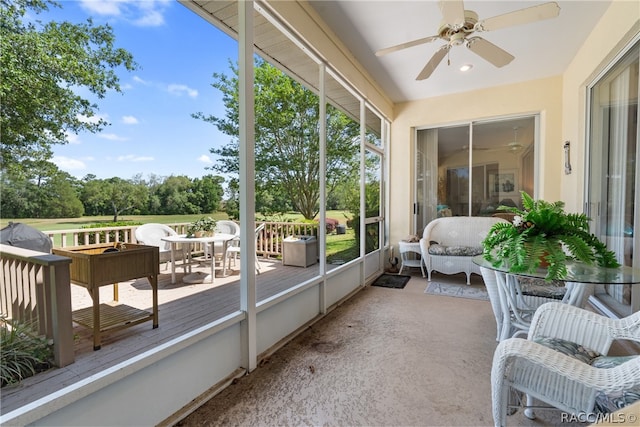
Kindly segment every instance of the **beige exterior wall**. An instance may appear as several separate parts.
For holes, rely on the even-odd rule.
[[[415,189],[414,174],[414,131],[416,127],[432,127],[504,116],[539,113],[541,118],[541,145],[539,151],[539,168],[538,197],[551,201],[564,200],[568,210],[579,212],[583,209],[585,181],[586,115],[586,96],[587,86],[640,31],[640,3],[636,1],[614,0],[562,76],[423,100],[396,105],[391,133],[390,172],[390,240],[393,245],[413,231],[412,201]],[[571,141],[571,160],[573,171],[571,175],[564,175],[564,158],[563,145],[566,140]]]
[[[640,1],[615,0],[612,4],[574,58],[563,76],[563,94],[562,98],[563,118],[562,126],[563,132],[561,141],[571,141],[571,160],[573,171],[570,175],[561,174],[561,200],[565,201],[568,210],[579,212],[583,210],[586,172],[585,167],[586,145],[586,120],[587,108],[586,103],[588,87],[594,80],[615,58],[640,30]]]
[[[391,131],[390,169],[391,173],[390,180],[390,227],[391,241],[396,242],[412,232],[413,216],[411,208],[415,189],[414,174],[415,159],[414,146],[415,128],[433,127],[493,118],[531,114],[541,114],[541,136],[539,197],[551,200],[558,200],[561,194],[558,184],[563,168],[562,156],[561,101],[562,88],[561,76],[549,78],[487,89],[404,103],[396,105],[395,116]]]

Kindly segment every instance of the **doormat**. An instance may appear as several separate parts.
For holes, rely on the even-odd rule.
[[[485,288],[475,285],[464,285],[446,284],[435,282],[428,283],[428,285],[424,292],[424,293],[432,295],[442,295],[452,297],[456,297],[481,300],[489,300],[488,294]]]
[[[399,275],[387,274],[383,274],[374,281],[371,286],[374,286],[390,288],[401,289],[405,287],[411,276]]]

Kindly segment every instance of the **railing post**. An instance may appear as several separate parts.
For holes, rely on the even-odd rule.
[[[54,362],[57,367],[64,367],[74,362],[72,311],[70,277],[70,270],[71,258],[50,254],[34,257],[48,263],[44,270],[44,285],[50,290],[51,298],[50,308],[52,325]]]

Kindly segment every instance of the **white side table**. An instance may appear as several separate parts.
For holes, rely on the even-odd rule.
[[[425,275],[423,261],[421,255],[421,250],[419,242],[413,242],[399,241],[399,249],[401,260],[401,267],[398,274],[401,274],[404,267],[419,267],[421,270],[423,278]]]

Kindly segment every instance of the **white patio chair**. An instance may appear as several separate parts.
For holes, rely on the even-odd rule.
[[[171,243],[161,240],[163,237],[177,235],[176,231],[166,225],[158,223],[147,223],[149,224],[144,224],[136,228],[135,233],[135,237],[138,243],[151,246],[158,246],[159,248],[160,263],[165,263],[165,271],[168,267],[168,265],[171,260]],[[183,262],[184,260],[184,253],[183,255]]]
[[[504,426],[509,405],[508,398],[511,389],[527,394],[527,408],[524,414],[531,419],[536,418],[530,407],[534,398],[570,414],[592,414],[626,406],[636,398],[640,398],[640,356],[636,355],[625,358],[606,358],[584,351],[588,349],[601,355],[607,354],[614,339],[624,339],[640,342],[640,311],[622,319],[612,319],[571,305],[555,302],[542,305],[535,313],[527,339],[513,338],[502,341],[495,350],[491,375],[492,389],[492,407],[495,426]],[[562,344],[555,349],[538,342],[542,341],[557,340]],[[608,364],[614,367],[595,367]],[[569,348],[576,350],[569,355]],[[585,360],[588,354],[590,364]]]
[[[231,267],[231,259],[233,259],[235,265],[239,254],[241,250],[240,245],[240,241],[239,237],[228,243],[227,250],[225,256],[225,264],[228,260],[229,270]],[[265,227],[265,223],[261,223],[255,230],[255,236],[256,246],[259,237],[262,231]],[[257,252],[255,252],[255,264],[257,273],[259,274],[261,270],[261,267],[258,259]]]
[[[217,220],[216,223],[215,232],[218,233],[231,234],[236,236],[240,236],[240,226],[236,222],[229,220]],[[224,248],[224,244],[221,242],[214,242],[214,252],[213,257],[216,253],[220,254],[220,258],[224,258],[225,254],[223,252]],[[209,252],[209,245],[204,245],[204,254],[207,259],[213,256]]]

